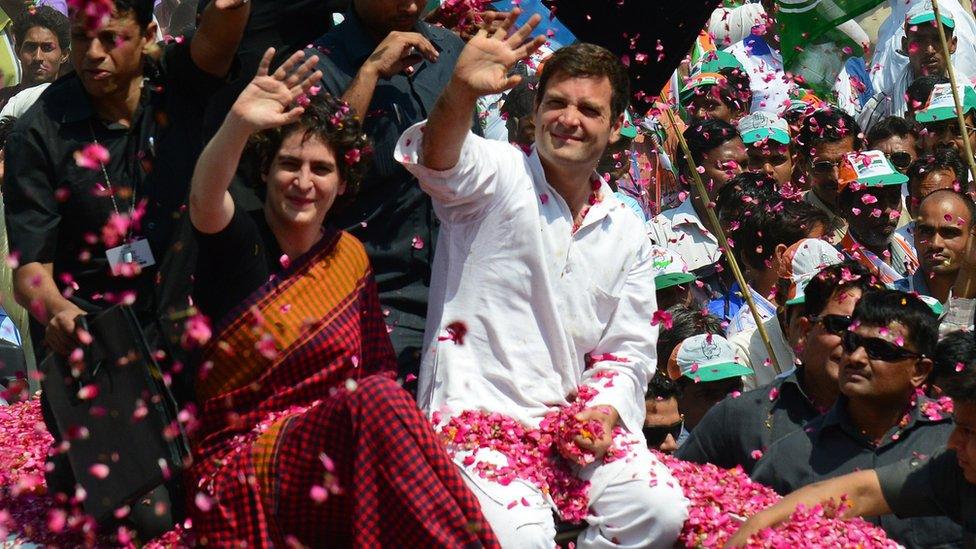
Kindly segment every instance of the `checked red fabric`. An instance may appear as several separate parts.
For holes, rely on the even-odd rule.
[[[196,389],[201,408],[198,428],[192,435],[194,462],[186,474],[190,513],[198,545],[213,547],[498,547],[498,543],[481,512],[477,498],[471,494],[428,422],[409,395],[393,381],[395,362],[368,261],[360,243],[346,233],[330,235],[244,302],[205,350]]]

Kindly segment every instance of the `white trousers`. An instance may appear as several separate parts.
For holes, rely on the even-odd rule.
[[[588,528],[579,535],[576,546],[582,549],[597,548],[671,548],[676,540],[688,515],[688,503],[678,483],[667,468],[639,443],[633,445],[625,458],[604,465],[601,460],[579,470],[579,477],[590,482]],[[482,510],[503,548],[554,548],[555,527],[552,502],[535,486],[525,481],[515,481],[506,486],[480,477],[474,467],[459,466],[462,475],[479,500]],[[475,454],[477,459],[502,464],[506,463],[502,455],[486,450],[480,450]]]

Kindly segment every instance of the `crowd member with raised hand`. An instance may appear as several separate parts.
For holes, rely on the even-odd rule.
[[[480,500],[482,509],[503,546],[552,547],[555,533],[553,502],[563,518],[592,521],[577,537],[579,547],[671,547],[686,517],[687,501],[665,467],[649,453],[641,433],[645,414],[644,395],[654,368],[656,326],[651,324],[656,310],[650,241],[633,236],[643,225],[594,171],[607,145],[618,139],[630,93],[625,68],[614,54],[598,46],[582,43],[562,48],[546,61],[537,88],[535,146],[530,155],[506,143],[486,140],[471,133],[469,122],[479,96],[501,92],[519,83],[508,71],[542,44],[544,37],[528,39],[540,16],[512,33],[516,11],[496,33],[482,31],[468,42],[428,120],[409,129],[400,138],[395,155],[419,179],[444,227],[439,239],[418,400],[441,430],[460,470]],[[514,467],[510,474],[492,474],[496,463],[522,463],[523,453],[536,454],[554,446],[563,459]],[[553,437],[534,438],[540,429],[555,429]],[[506,454],[513,448],[506,437],[516,437],[517,455]],[[481,425],[473,436],[463,435],[470,425]],[[557,487],[545,479],[562,479]]]
[[[839,243],[847,231],[847,224],[837,203],[837,198],[839,191],[839,169],[844,155],[862,149],[863,139],[860,128],[852,117],[839,109],[827,107],[816,111],[804,118],[799,133],[796,138],[798,148],[795,168],[800,174],[798,181],[802,189],[808,189],[804,197],[807,201],[827,213],[831,221],[832,243]]]
[[[918,266],[918,260],[913,247],[900,235],[895,232],[901,215],[902,201],[901,188],[909,178],[897,171],[881,150],[844,155],[840,167],[838,205],[848,225],[848,230],[839,246],[848,256],[859,261],[873,272],[886,285],[914,273]]]
[[[362,121],[374,149],[374,164],[354,202],[337,215],[334,221],[362,241],[370,257],[400,368],[401,379],[413,378],[419,370],[435,243],[439,225],[428,196],[421,191],[415,178],[402,167],[394,156],[395,142],[406,129],[429,116],[439,95],[449,82],[456,61],[464,44],[453,32],[419,20],[426,3],[421,0],[394,2],[387,0],[352,0],[343,22],[314,43],[315,49],[308,52],[319,55],[323,89],[347,102]],[[480,132],[479,125],[472,114],[472,129]]]
[[[680,459],[701,463],[711,463],[728,469],[740,465],[748,474],[772,442],[802,428],[805,423],[817,417],[834,404],[838,394],[837,380],[842,353],[841,338],[850,325],[850,316],[858,300],[864,292],[879,288],[865,268],[849,260],[821,269],[803,289],[802,295],[794,297],[800,302],[797,321],[789,325],[786,336],[797,357],[797,367],[770,382],[736,397],[730,397],[717,404],[699,423],[677,453]]]
[[[168,273],[159,269],[178,230],[180,208],[186,201],[194,162],[201,149],[201,119],[208,99],[225,81],[250,8],[245,0],[212,0],[193,39],[164,46],[157,60],[148,54],[155,46],[156,26],[152,19],[153,0],[116,0],[111,15],[102,26],[92,26],[85,12],[72,14],[71,58],[76,71],[52,84],[29,112],[18,121],[6,143],[4,183],[5,213],[11,252],[20,262],[13,275],[17,301],[30,311],[39,359],[49,352],[67,355],[91,338],[79,329],[78,317],[120,303],[131,303],[142,327],[152,334],[149,346],[174,354],[164,334],[171,323],[159,318],[188,308],[192,247],[177,244]],[[48,490],[74,493],[74,483],[64,454],[58,454],[48,474]],[[186,376],[174,375],[173,389],[178,398],[190,398]],[[162,285],[173,290],[169,295],[155,295]],[[47,418],[50,431],[56,432],[52,417]]]
[[[915,246],[919,260],[919,267],[915,273],[895,282],[894,288],[914,292],[934,299],[939,313],[949,298],[951,289],[958,277],[961,266],[961,256],[966,253],[976,225],[976,206],[971,197],[948,188],[944,188],[932,192],[925,197],[919,207],[915,230]]]
[[[455,546],[497,544],[468,489],[410,395],[393,380],[396,364],[366,253],[357,239],[328,225],[329,213],[354,193],[369,164],[368,141],[348,105],[326,94],[306,96],[321,77],[314,56],[303,62],[299,51],[269,76],[274,49],[268,49],[253,80],[236,101],[223,125],[202,153],[193,176],[189,212],[199,249],[194,292],[198,306],[215,321],[216,336],[201,354],[204,365],[194,385],[202,413],[192,434],[194,459],[186,478],[191,500],[212,502],[190,507],[197,542],[216,547],[248,545]],[[246,212],[227,192],[249,139],[254,141],[260,167],[265,206],[259,212]],[[251,431],[262,433],[254,438],[240,436]]]
[[[784,495],[816,482],[860,470],[903,466],[898,464],[904,460],[916,466],[949,445],[956,448],[958,426],[955,431],[948,410],[922,394],[921,388],[931,373],[937,338],[937,319],[928,306],[915,296],[894,290],[866,292],[854,308],[851,326],[842,337],[844,352],[839,377],[840,397],[828,412],[797,431],[772,444],[753,471],[753,479],[766,483]],[[939,512],[890,514],[891,509],[883,509],[875,520],[892,539],[906,546],[961,545],[964,541],[964,530],[949,518],[936,516]],[[857,483],[846,486],[857,515],[866,501]],[[752,530],[752,523],[764,521],[772,512],[766,511],[751,520],[744,528]],[[926,514],[933,518],[913,518]],[[794,500],[788,496],[783,502]]]

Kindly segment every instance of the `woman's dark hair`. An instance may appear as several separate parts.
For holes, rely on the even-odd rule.
[[[687,127],[683,133],[693,160],[696,164],[700,164],[705,153],[714,149],[729,141],[740,137],[737,129],[727,122],[716,119],[699,120]],[[689,176],[690,172],[685,155],[679,150],[678,159],[680,173]]]
[[[35,8],[22,11],[14,21],[12,28],[18,53],[23,45],[25,36],[30,29],[36,27],[45,28],[55,35],[62,50],[70,49],[70,22],[64,14],[49,6],[41,6]]]
[[[934,365],[929,379],[938,383],[941,389],[956,402],[976,403],[976,339],[973,332],[967,331],[956,331],[948,334],[937,344],[933,361]]]
[[[843,290],[859,289],[863,295],[870,291],[879,290],[884,288],[871,273],[868,269],[855,260],[846,260],[838,264],[825,267],[810,280],[804,290],[804,303],[800,305],[803,317],[812,317],[821,315],[832,297]]]
[[[916,352],[932,358],[938,339],[938,318],[929,306],[916,295],[896,290],[884,289],[865,292],[855,306],[852,316],[852,321],[872,326],[883,327],[892,322],[898,322],[908,329],[908,340],[914,345]]]
[[[839,108],[829,107],[814,111],[804,119],[796,140],[799,147],[798,151],[807,158],[811,158],[815,149],[821,144],[826,143],[838,142],[849,137],[853,138],[855,150],[860,150],[863,146],[863,139],[861,135],[861,128],[853,117]]]
[[[963,160],[957,151],[951,148],[938,148],[934,153],[920,157],[911,164],[907,173],[909,178],[908,187],[909,196],[919,200],[925,197],[918,196],[918,190],[921,183],[927,174],[936,171],[949,170],[954,173],[961,189],[969,188],[968,177],[968,171]]]
[[[910,83],[905,92],[908,109],[909,112],[913,112],[924,106],[928,101],[935,85],[949,83],[950,81],[947,77],[930,75],[919,77]]]
[[[917,139],[919,138],[921,129],[918,123],[909,121],[902,117],[898,116],[890,116],[879,121],[872,126],[868,132],[867,137],[867,146],[872,148],[875,143],[895,136],[902,137],[910,135]]]
[[[354,196],[369,166],[371,154],[370,142],[363,132],[361,122],[352,112],[348,104],[323,91],[317,95],[310,97],[299,122],[286,126],[262,131],[253,137],[251,142],[261,174],[267,174],[284,140],[294,132],[303,132],[303,143],[313,137],[317,137],[332,150],[341,181],[347,186],[341,198],[346,199]]]
[[[616,55],[603,47],[587,43],[577,43],[559,49],[547,59],[541,73],[535,101],[537,107],[544,96],[549,81],[554,74],[561,74],[571,77],[608,77],[612,91],[611,102],[611,119],[615,120],[628,107],[630,94],[630,83],[626,67],[621,62]]]
[[[661,330],[657,342],[657,354],[659,363],[666,364],[674,349],[684,340],[695,335],[708,334],[723,335],[725,331],[720,318],[710,314],[706,310],[695,308],[681,304],[670,307],[667,311],[671,316],[672,324],[671,328]]]

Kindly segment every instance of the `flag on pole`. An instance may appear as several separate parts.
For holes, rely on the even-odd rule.
[[[811,42],[840,24],[863,14],[881,4],[885,0],[775,0],[778,10],[775,16],[781,44],[781,51],[785,65],[789,66],[801,51],[804,45]]]

